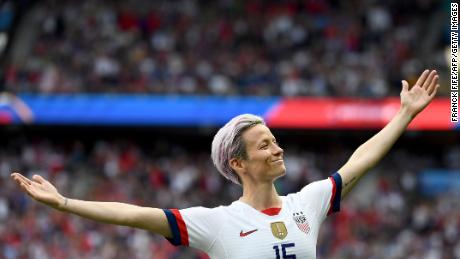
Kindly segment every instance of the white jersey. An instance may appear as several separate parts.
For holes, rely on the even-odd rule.
[[[267,215],[240,201],[235,201],[231,205],[212,208],[195,207],[181,210],[164,210],[171,228],[173,238],[168,239],[172,244],[190,246],[206,252],[211,258],[228,259],[250,258],[275,259],[316,258],[316,245],[320,225],[327,215],[340,210],[340,196],[342,183],[339,173],[337,173],[325,180],[314,182],[304,187],[301,191],[285,196],[281,196],[282,206],[277,215]]]

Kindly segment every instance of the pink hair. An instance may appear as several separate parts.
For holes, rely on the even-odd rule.
[[[214,137],[212,144],[211,157],[214,164],[218,171],[226,178],[237,184],[241,185],[241,182],[236,172],[230,167],[229,161],[233,158],[245,158],[247,157],[245,144],[241,136],[243,132],[252,127],[259,124],[265,125],[265,121],[259,116],[251,114],[243,114],[237,116],[232,119],[219,130]]]

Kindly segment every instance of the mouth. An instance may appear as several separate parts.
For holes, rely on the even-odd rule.
[[[280,163],[284,162],[283,159],[276,159],[278,160],[273,160],[272,163]]]

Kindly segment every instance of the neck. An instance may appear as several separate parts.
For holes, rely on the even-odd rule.
[[[272,182],[268,183],[250,184],[243,184],[243,196],[239,200],[249,205],[258,210],[263,210],[268,208],[277,207],[281,207],[282,203],[280,198]]]

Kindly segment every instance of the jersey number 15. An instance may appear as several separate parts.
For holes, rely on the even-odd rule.
[[[287,249],[291,247],[295,247],[295,243],[286,243],[284,244],[272,246],[275,251],[276,255],[276,259],[296,259],[296,255],[294,254],[288,254],[288,253]],[[280,250],[281,250],[282,256],[280,256]],[[281,246],[281,249],[280,248]]]

